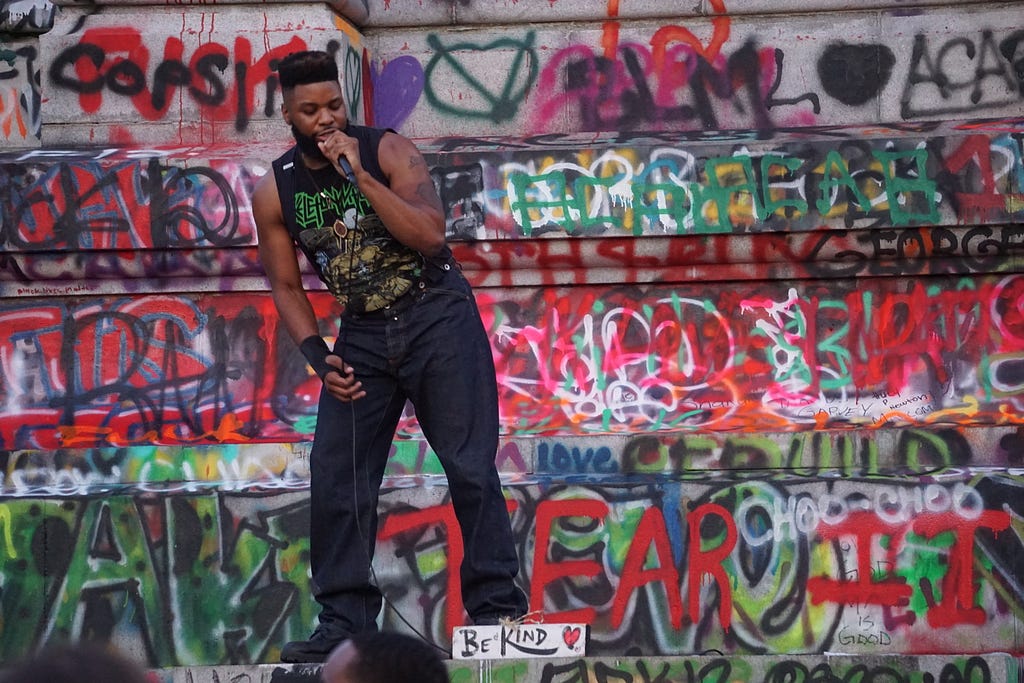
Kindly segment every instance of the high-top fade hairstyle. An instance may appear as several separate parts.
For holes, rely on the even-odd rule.
[[[302,51],[291,53],[280,61],[277,69],[280,83],[283,90],[289,90],[299,85],[326,82],[338,82],[339,78],[338,68],[334,58],[331,54],[323,51]]]

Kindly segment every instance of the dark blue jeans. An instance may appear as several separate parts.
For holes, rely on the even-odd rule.
[[[320,621],[328,630],[344,635],[374,629],[383,598],[370,576],[369,565],[376,544],[378,496],[394,434],[407,399],[413,404],[423,434],[438,456],[447,477],[451,499],[462,532],[465,553],[461,569],[462,599],[471,618],[525,614],[526,598],[514,583],[519,564],[506,505],[495,465],[498,437],[497,387],[491,349],[470,286],[455,265],[428,284],[400,300],[391,312],[343,316],[336,351],[354,370],[367,395],[351,403],[341,403],[322,390],[311,458],[311,561],[314,596],[322,607]]]

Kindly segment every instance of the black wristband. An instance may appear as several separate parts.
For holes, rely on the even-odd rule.
[[[323,338],[318,335],[310,335],[301,342],[299,348],[313,370],[323,381],[329,372],[338,372],[337,368],[327,363],[325,358],[332,353]]]

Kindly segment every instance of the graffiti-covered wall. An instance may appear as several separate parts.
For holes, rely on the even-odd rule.
[[[551,615],[592,624],[592,652],[609,654],[640,645],[662,653],[831,651],[952,652],[1019,649],[1019,501],[1018,366],[1022,352],[1016,262],[1022,174],[1020,128],[1004,123],[924,125],[913,130],[810,130],[758,140],[753,136],[635,138],[581,152],[564,136],[490,147],[451,138],[425,143],[466,271],[475,284],[497,363],[505,444],[498,459],[504,473],[543,480],[509,488],[532,606]],[[163,158],[112,148],[91,155],[24,153],[4,164],[14,231],[7,233],[3,346],[8,552],[36,576],[57,592],[8,590],[4,610],[32,604],[36,634],[6,641],[12,652],[51,633],[90,632],[97,613],[112,626],[128,619],[157,664],[272,659],[284,633],[298,637],[312,619],[301,551],[306,447],[315,423],[316,381],[279,328],[255,259],[248,192],[267,164],[228,155],[202,161],[178,150]],[[394,514],[385,514],[381,572],[392,596],[441,642],[462,617],[448,564],[461,551],[436,466],[410,412],[400,429],[392,465]],[[207,590],[236,592],[232,608],[170,633],[159,630]],[[176,564],[190,546],[231,567],[209,587]],[[254,581],[283,601],[257,643],[250,631]],[[88,602],[71,599],[125,571],[137,578],[143,563],[150,578]],[[208,638],[234,618],[250,649],[240,653]],[[41,536],[75,542],[59,563],[37,553]],[[175,515],[204,499],[216,516],[177,526]],[[313,296],[327,336],[338,311],[329,294]],[[224,548],[261,560],[240,572]],[[259,534],[236,537],[254,515]],[[132,518],[135,537],[111,520]],[[416,504],[422,483],[435,499]]]
[[[450,4],[457,17],[468,15],[463,30],[382,31],[371,40],[383,64],[371,85],[386,96],[374,99],[375,119],[420,136],[448,135],[453,125],[468,127],[476,134],[518,135],[591,131],[636,131],[750,129],[1020,116],[1024,86],[1024,20],[1018,2],[903,8],[897,3],[844,3],[801,3],[799,16],[773,14],[787,4],[726,0],[703,0],[697,13],[686,3],[647,3],[646,10],[626,1],[572,3],[576,14],[563,3],[525,2],[514,31],[497,31],[474,22],[502,21],[511,3],[494,1]],[[410,3],[385,3],[380,22],[408,13]],[[580,15],[591,20],[564,24]],[[459,11],[465,3],[477,11]],[[627,12],[639,18],[621,20]],[[526,23],[526,12],[538,23]]]
[[[612,655],[634,649],[651,654],[731,653],[894,653],[1019,651],[1019,596],[1012,592],[1024,549],[1010,525],[1022,514],[1020,477],[943,470],[924,480],[912,482],[804,476],[799,480],[763,471],[737,480],[728,474],[682,482],[648,474],[641,484],[593,474],[583,477],[603,483],[563,484],[556,479],[509,487],[510,506],[534,608],[543,605],[548,619],[591,624],[590,654]],[[97,485],[89,495],[38,493],[5,501],[4,610],[21,622],[4,635],[5,657],[26,650],[40,639],[71,636],[112,639],[136,648],[157,665],[274,661],[284,639],[303,638],[316,614],[308,599],[307,492],[283,485],[262,490],[176,490],[175,486],[147,486],[134,493]],[[379,581],[390,602],[383,619],[388,628],[403,628],[398,613],[436,642],[444,643],[462,619],[456,574],[447,570],[462,557],[462,541],[443,487],[419,479],[385,493],[377,559]],[[544,440],[539,447],[556,451],[559,442]]]
[[[408,134],[423,149],[445,208],[448,237],[479,302],[498,373],[503,478],[531,608],[550,621],[586,622],[592,660],[545,664],[503,663],[491,672],[503,680],[786,680],[811,675],[883,675],[913,681],[1015,681],[1016,663],[990,654],[1024,655],[1024,274],[1024,7],[1019,2],[927,4],[705,0],[685,9],[673,3],[389,0],[362,5],[224,4],[211,8],[116,3],[99,8],[3,5],[14,36],[0,43],[0,299],[0,662],[64,638],[108,640],[157,668],[274,663],[284,642],[307,636],[317,617],[308,577],[308,456],[320,386],[278,320],[257,255],[250,192],[291,138],[280,117],[274,61],[309,45],[333,51],[344,74],[349,116]],[[388,599],[381,625],[419,631],[445,648],[464,617],[457,583],[462,544],[440,467],[408,406],[395,439],[382,501],[375,572]],[[335,336],[339,306],[308,271],[305,276],[324,337]],[[455,681],[484,674],[454,666]]]
[[[349,116],[356,121],[364,120],[363,72],[369,59],[360,33],[344,16],[321,4],[283,3],[256,6],[229,2],[214,7],[150,7],[127,2],[88,8],[69,5],[58,8],[44,2],[21,18],[20,27],[48,6],[51,29],[39,35],[20,29],[9,41],[0,37],[0,140],[17,147],[92,144],[199,145],[204,147],[227,142],[250,144],[264,139],[277,140],[288,131],[279,118],[280,98],[274,69],[277,60],[290,52],[308,48],[325,49],[336,55],[345,78]],[[4,2],[0,7],[12,13],[19,3]],[[39,112],[45,98],[46,114]]]

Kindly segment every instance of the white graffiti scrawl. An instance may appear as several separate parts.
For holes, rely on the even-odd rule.
[[[26,34],[45,33],[53,28],[56,6],[48,0],[15,0],[0,3],[0,32],[16,34]]]
[[[41,131],[41,104],[40,73],[36,63],[37,53],[36,48],[31,45],[24,45],[14,48],[9,48],[0,43],[0,139],[16,141],[39,141]],[[3,30],[10,6],[0,6],[0,30]]]

